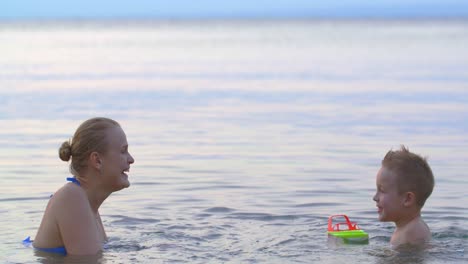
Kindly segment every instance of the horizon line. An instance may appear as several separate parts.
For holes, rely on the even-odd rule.
[[[309,20],[314,21],[357,21],[361,20],[388,21],[461,21],[468,20],[468,16],[442,16],[424,15],[398,16],[392,15],[386,16],[382,15],[356,16],[318,16],[291,16],[285,15],[279,16],[275,15],[265,16],[251,16],[247,15],[243,16],[186,16],[182,17],[174,16],[169,16],[165,17],[161,16],[130,16],[67,16],[45,17],[41,16],[33,17],[0,17],[0,22],[48,22],[61,21],[65,22],[82,21],[152,21],[208,21],[260,21],[278,20],[293,21],[305,21]]]

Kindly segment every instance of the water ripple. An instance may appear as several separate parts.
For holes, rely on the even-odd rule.
[[[120,215],[108,215],[108,217],[119,218],[121,218],[117,220],[113,220],[112,222],[113,224],[130,225],[140,224],[145,223],[145,224],[150,223],[157,223],[161,221],[156,219],[150,218],[139,218],[131,217]]]
[[[257,189],[257,187],[242,185],[228,185],[224,184],[226,185],[219,185],[201,186],[197,187],[181,188],[178,190],[185,191],[195,191],[208,190],[227,189]]]
[[[293,220],[298,218],[298,216],[294,215],[275,215],[264,213],[233,213],[226,217],[227,218],[239,219],[244,220],[254,220],[265,221],[286,220]]]
[[[203,211],[206,211],[204,212],[219,213],[226,213],[235,211],[235,209],[233,209],[226,207],[212,207],[210,208],[209,208]]]
[[[312,203],[300,204],[293,206],[296,207],[300,207],[298,208],[307,207],[319,207],[330,206],[330,207],[334,206],[338,206],[342,205],[341,203],[325,202],[320,202],[316,203]]]
[[[166,183],[156,182],[133,182],[130,184],[135,185],[146,185],[144,186],[151,185],[166,185]]]
[[[37,200],[46,200],[50,198],[51,197],[45,196],[43,197],[24,197],[6,198],[0,199],[0,202],[4,202],[19,201]]]

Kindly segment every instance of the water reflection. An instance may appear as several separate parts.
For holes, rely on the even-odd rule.
[[[102,252],[95,255],[79,256],[68,255],[64,256],[59,254],[46,253],[41,251],[35,250],[34,253],[37,262],[43,264],[54,264],[58,263],[71,264],[95,264],[106,263]]]

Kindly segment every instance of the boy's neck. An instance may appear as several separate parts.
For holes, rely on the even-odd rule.
[[[404,227],[409,223],[421,217],[420,210],[413,211],[415,212],[405,214],[405,216],[399,220],[395,222],[397,228],[402,228]]]

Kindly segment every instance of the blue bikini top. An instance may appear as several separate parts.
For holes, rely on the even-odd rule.
[[[66,180],[76,184],[79,186],[80,186],[80,182],[74,177],[67,177]]]
[[[65,247],[61,246],[63,247],[47,248],[41,248],[35,247],[32,245],[33,241],[33,240],[30,239],[30,236],[27,237],[27,238],[22,241],[24,245],[28,247],[33,246],[34,248],[34,249],[45,252],[50,253],[55,253],[65,255],[67,254]]]

